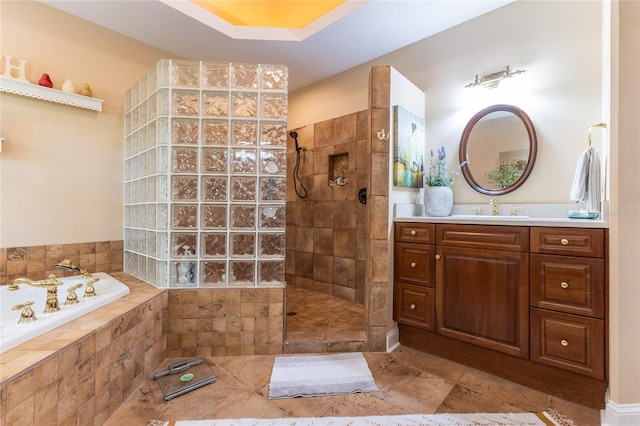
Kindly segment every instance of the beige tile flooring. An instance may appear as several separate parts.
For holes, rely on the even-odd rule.
[[[219,378],[216,382],[166,402],[157,384],[153,379],[147,380],[128,401],[121,406],[107,422],[106,426],[145,425],[151,420],[177,420],[227,418],[247,418],[318,417],[445,413],[498,412],[537,412],[551,408],[555,408],[581,426],[599,425],[600,411],[568,402],[472,368],[406,347],[401,346],[389,354],[365,352],[365,356],[380,391],[336,396],[272,400],[268,400],[268,386],[275,355],[216,357],[204,359]],[[288,304],[288,311],[295,310],[298,314],[288,318],[288,326],[297,332],[304,332],[304,324],[314,324],[322,332],[331,332],[331,323],[339,328],[348,327],[348,319],[335,321],[321,314],[332,311],[330,299],[301,292],[304,305]],[[322,307],[312,307],[311,299],[322,300]],[[341,307],[338,315],[345,312],[343,301],[338,300],[334,303]],[[163,362],[164,367],[177,359],[170,359]],[[346,309],[354,308],[358,312],[362,307],[351,306]],[[355,318],[358,314],[346,316]]]

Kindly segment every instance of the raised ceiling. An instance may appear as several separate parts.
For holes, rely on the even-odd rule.
[[[508,4],[514,0],[346,0],[302,28],[290,28],[235,25],[213,14],[189,0],[39,0],[50,6],[168,52],[180,58],[225,62],[264,63],[283,64],[289,66],[289,92],[294,91],[403,47]]]

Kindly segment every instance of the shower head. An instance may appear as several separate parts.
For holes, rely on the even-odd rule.
[[[92,275],[88,272],[88,271],[79,265],[72,262],[72,261],[68,259],[65,259],[55,265],[56,268],[61,270],[70,271],[76,271],[80,272],[83,276],[87,277]]]
[[[304,147],[299,146],[298,141],[298,133],[294,130],[293,130],[289,132],[289,136],[294,139],[295,143],[295,149],[298,154],[301,150],[302,151],[307,149]]]

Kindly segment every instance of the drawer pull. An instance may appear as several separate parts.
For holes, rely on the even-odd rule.
[[[414,236],[418,233],[414,230],[412,230],[411,233],[412,236]]]
[[[435,255],[435,259],[438,260],[440,260],[441,256],[439,255]]]
[[[570,344],[569,343],[567,340],[563,339],[560,342],[561,346],[566,347]]]
[[[560,286],[562,287],[560,288],[567,289],[569,286],[570,285],[566,282],[561,282]]]
[[[416,304],[411,304],[410,307],[411,310],[414,310],[416,308]]]
[[[564,238],[560,240],[561,244],[566,246],[566,245],[570,244],[569,243],[568,239]]]
[[[411,268],[414,268],[418,265],[414,262],[413,262],[410,264]]]

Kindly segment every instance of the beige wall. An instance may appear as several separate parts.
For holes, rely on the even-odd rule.
[[[610,287],[610,372],[611,378],[610,389],[611,399],[619,404],[640,404],[640,364],[638,360],[640,352],[640,269],[640,172],[640,123],[638,119],[640,108],[640,1],[621,1],[613,3],[612,23],[619,25],[619,31],[613,31],[611,43],[612,50],[611,151],[612,164],[611,171]]]
[[[468,22],[381,57],[290,95],[289,126],[296,127],[350,112],[341,110],[353,106],[353,112],[367,107],[367,96],[360,91],[366,87],[370,66],[389,64],[425,92],[425,115],[426,141],[428,149],[444,146],[449,154],[448,161],[452,167],[457,162],[457,151],[462,132],[468,120],[481,109],[492,104],[507,103],[517,105],[528,113],[536,128],[539,147],[536,167],[520,191],[500,197],[505,203],[567,202],[577,159],[587,145],[587,126],[604,120],[601,114],[601,3],[591,1],[569,2],[542,2],[518,1]],[[506,65],[529,71],[515,80],[509,90],[501,88],[489,91],[463,89],[464,85],[473,80],[475,74],[483,75],[501,70]],[[454,186],[454,203],[485,203],[489,198],[473,190],[459,177]],[[598,149],[604,133],[594,132],[594,144]]]
[[[640,386],[635,379],[640,376],[640,366],[636,360],[640,349],[640,288],[639,283],[640,227],[639,114],[639,3],[634,0],[613,2],[615,11],[619,2],[621,22],[618,30],[617,19],[603,20],[602,3],[593,1],[549,2],[518,1],[485,15],[291,94],[289,127],[297,127],[362,109],[367,106],[366,87],[371,66],[389,64],[426,92],[426,143],[428,149],[444,145],[449,153],[456,153],[464,126],[473,113],[492,103],[511,103],[524,109],[530,116],[536,129],[539,145],[538,158],[531,178],[516,192],[500,197],[501,202],[567,202],[577,158],[587,145],[587,126],[609,120],[609,132],[594,130],[593,145],[607,155],[609,138],[611,142],[611,263],[610,397],[616,404],[640,404]],[[515,68],[529,69],[512,92],[491,91],[485,99],[472,98],[462,87],[477,73],[491,73],[508,64]],[[609,93],[608,69],[601,66],[609,46],[603,48],[603,22],[608,26],[611,20],[615,37],[620,36],[619,66],[612,60],[612,80],[619,79],[619,100],[617,85],[613,86],[611,114],[607,105]],[[454,187],[454,201],[458,203],[481,203],[488,197],[471,190],[459,177]],[[394,202],[412,202],[410,195],[395,190]]]
[[[51,76],[55,88],[59,88],[66,78],[70,78],[78,89],[85,82],[89,83],[96,98],[104,99],[102,113],[4,93],[0,94],[1,109],[0,136],[5,139],[0,159],[0,247],[7,247],[117,240],[123,239],[123,93],[145,73],[158,59],[171,56],[164,52],[71,16],[35,1],[4,2],[0,3],[0,37],[2,54],[27,60],[26,79],[36,83],[45,71]]]

